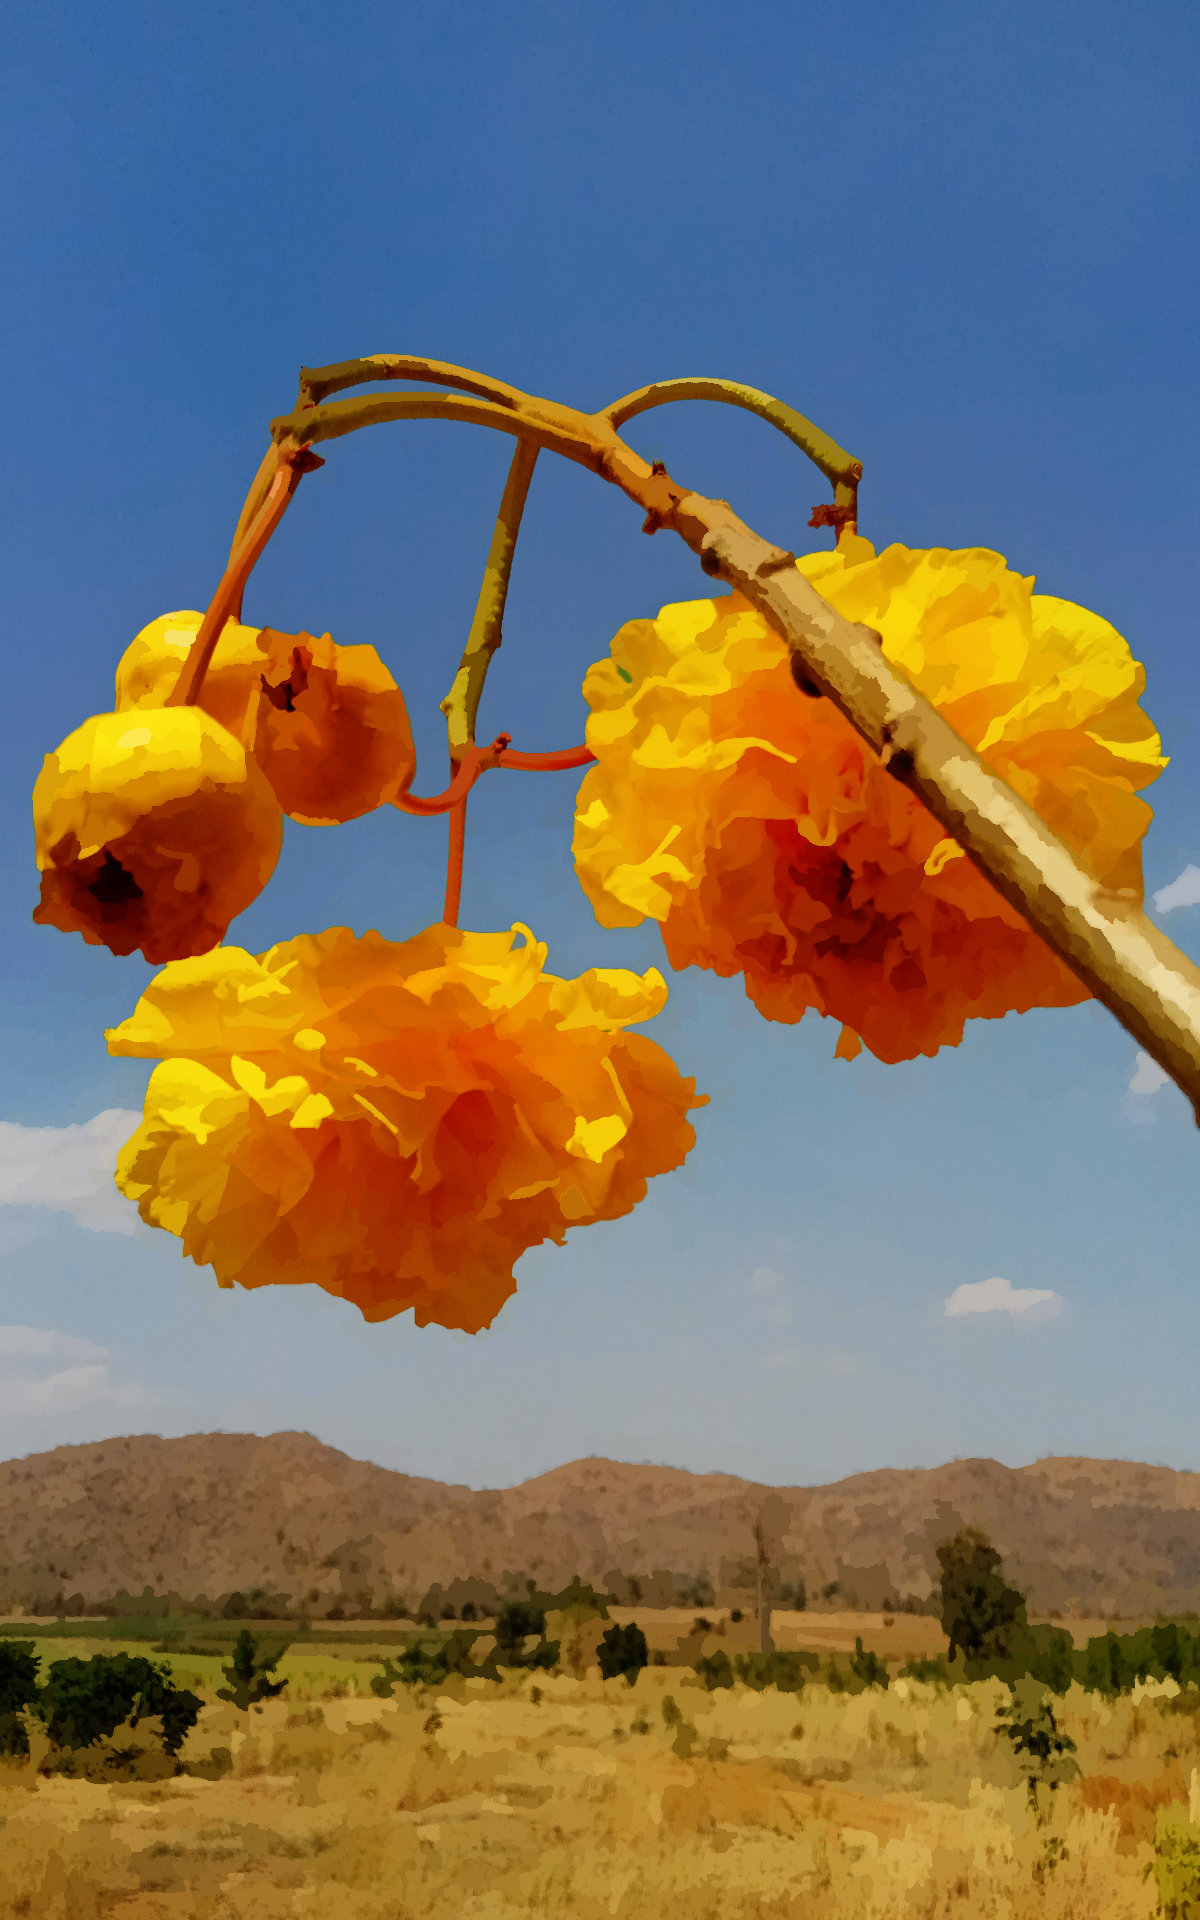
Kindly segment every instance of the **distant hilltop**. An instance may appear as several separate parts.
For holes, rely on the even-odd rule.
[[[1016,1470],[989,1459],[957,1460],[935,1469],[874,1471],[824,1486],[770,1488],[736,1477],[590,1458],[574,1461],[509,1489],[476,1491],[359,1462],[306,1433],[266,1436],[214,1433],[171,1439],[145,1435],[62,1448],[0,1465],[0,1606],[37,1613],[94,1610],[122,1592],[247,1605],[322,1617],[456,1608],[528,1585],[558,1590],[577,1575],[630,1604],[736,1604],[754,1590],[754,1521],[768,1514],[776,1576],[785,1594],[820,1605],[924,1609],[936,1590],[936,1544],[966,1523],[987,1528],[1034,1611],[1129,1616],[1200,1610],[1200,1474],[1119,1461],[1053,1457]]]

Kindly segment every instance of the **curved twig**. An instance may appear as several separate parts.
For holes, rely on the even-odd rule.
[[[186,658],[175,687],[166,699],[165,705],[192,705],[198,701],[206,673],[220,636],[235,607],[240,609],[245,583],[290,502],[303,475],[324,463],[321,458],[306,451],[275,449],[275,471],[264,502],[233,553]]]
[[[659,406],[690,400],[706,400],[740,407],[767,421],[803,451],[832,482],[855,487],[862,477],[862,464],[825,433],[791,407],[762,391],[742,384],[711,377],[694,377],[651,383],[600,411],[617,430],[630,419]]]
[[[301,368],[299,405],[320,403],[332,394],[354,386],[379,381],[403,379],[457,389],[510,406],[517,406],[524,397],[519,390],[491,377],[423,356],[380,354],[315,368]]]

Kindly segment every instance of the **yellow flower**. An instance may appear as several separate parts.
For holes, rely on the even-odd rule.
[[[415,753],[404,696],[372,646],[340,646],[331,638],[256,629],[230,621],[219,636],[197,703],[236,735],[254,754],[286,814],[305,824],[335,824],[356,818],[395,798],[413,776]],[[199,612],[179,612],[155,620],[134,639],[117,667],[117,707],[162,705],[174,686],[203,618]]]
[[[154,964],[206,952],[219,943],[230,923],[263,889],[278,859],[282,836],[282,814],[264,777],[232,735],[199,709],[184,707],[95,715],[46,758],[32,797],[41,900],[32,917],[125,956],[138,948]]]
[[[741,596],[676,605],[623,628],[583,684],[592,711],[586,738],[598,761],[581,785],[574,842],[578,875],[604,926],[659,919],[671,964],[744,975],[747,993],[768,1018],[795,1023],[810,1006],[845,1023],[839,1053],[856,1053],[860,1037],[879,1058],[893,1062],[961,1041],[965,1019],[1087,999],[1086,989],[1000,897],[916,798],[900,786],[830,702],[796,694],[783,641]],[[1103,883],[1141,893],[1140,843],[1152,811],[1137,793],[1164,765],[1155,728],[1137,704],[1145,676],[1122,637],[1096,614],[1044,595],[988,550],[914,552],[896,545],[877,556],[868,541],[849,536],[836,551],[806,557],[798,566],[839,612],[880,632],[884,650],[962,735],[1043,817]]]
[[[655,1043],[622,1029],[657,1013],[667,994],[661,975],[597,969],[568,981],[544,973],[546,951],[524,928],[484,935],[437,925],[403,944],[337,929],[280,944],[258,958],[233,947],[169,967],[152,982],[131,1018],[108,1035],[111,1052],[161,1059],[148,1084],[144,1122],[120,1155],[116,1181],[149,1221],[181,1236],[185,1255],[213,1267],[221,1284],[313,1283],[356,1304],[369,1321],[414,1309],[416,1321],[475,1331],[488,1324],[515,1288],[512,1267],[522,1253],[573,1226],[620,1217],[645,1195],[647,1178],[679,1166],[695,1140],[686,1113],[704,1102]]]
[[[161,706],[175,687],[204,617],[195,610],[171,613],[154,620],[135,637],[118,663],[115,684],[115,706],[118,712],[130,707]],[[260,677],[269,663],[259,644],[260,630],[229,620],[222,631],[205,676],[198,705],[250,749],[254,743]]]

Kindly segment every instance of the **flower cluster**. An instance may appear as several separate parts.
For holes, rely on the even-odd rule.
[[[342,646],[330,638],[253,628],[229,621],[219,637],[197,703],[243,742],[264,772],[285,814],[306,825],[328,825],[356,819],[395,798],[412,779],[416,757],[403,692],[371,645]],[[202,623],[199,612],[166,615],[143,630],[123,655],[116,676],[116,708],[163,705]]]
[[[578,874],[603,926],[632,926],[648,916],[660,920],[670,964],[743,975],[748,995],[767,1018],[794,1023],[811,1007],[844,1023],[838,1052],[849,1058],[864,1044],[883,1061],[896,1062],[961,1040],[965,1019],[1080,1002],[1087,992],[827,700],[798,697],[783,641],[740,595],[672,606],[623,628],[583,684],[591,711],[586,738],[598,761],[580,787],[574,847]],[[1094,613],[1033,591],[995,552],[884,550],[851,535],[835,550],[796,563],[837,611],[881,634],[883,650],[995,770],[1033,806],[1101,882],[1141,898],[1140,842],[1152,813],[1137,793],[1165,764],[1154,727],[1138,705],[1145,678],[1121,636]]]
[[[395,798],[411,780],[416,759],[403,695],[371,646],[340,647],[329,638],[254,629],[229,621],[222,632],[195,706],[167,706],[202,621],[200,613],[178,613],[155,621],[135,638],[117,667],[115,712],[90,718],[46,759],[32,795],[37,859],[42,874],[41,899],[33,917],[124,955],[139,949],[153,964],[208,952],[266,884],[279,856],[283,814],[310,825],[348,821]]]
[[[647,1178],[679,1166],[695,1141],[687,1112],[705,1102],[655,1043],[623,1029],[658,1012],[667,994],[661,975],[597,969],[569,981],[545,973],[546,950],[523,928],[487,935],[438,925],[401,944],[337,929],[288,941],[255,958],[236,947],[173,963],[152,982],[131,1017],[108,1035],[111,1052],[160,1059],[149,1082],[143,1123],[120,1155],[116,1180],[149,1222],[181,1236],[184,1254],[213,1267],[221,1284],[313,1283],[355,1303],[369,1321],[414,1309],[416,1321],[475,1331],[488,1324],[514,1289],[513,1263],[529,1248],[551,1239],[561,1245],[568,1227],[623,1216],[645,1195]]]

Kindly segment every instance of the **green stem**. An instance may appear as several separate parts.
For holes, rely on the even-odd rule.
[[[742,408],[765,420],[798,446],[835,486],[835,505],[855,507],[857,486],[862,476],[862,463],[794,409],[762,391],[734,382],[715,378],[699,377],[656,382],[631,394],[601,411],[616,430],[638,415],[659,406],[689,400],[709,400]]]
[[[456,677],[440,706],[447,719],[450,752],[453,759],[474,742],[478,708],[491,660],[502,640],[502,625],[513,557],[525,504],[539,450],[535,443],[521,439],[517,443],[501,502],[472,623]]]

